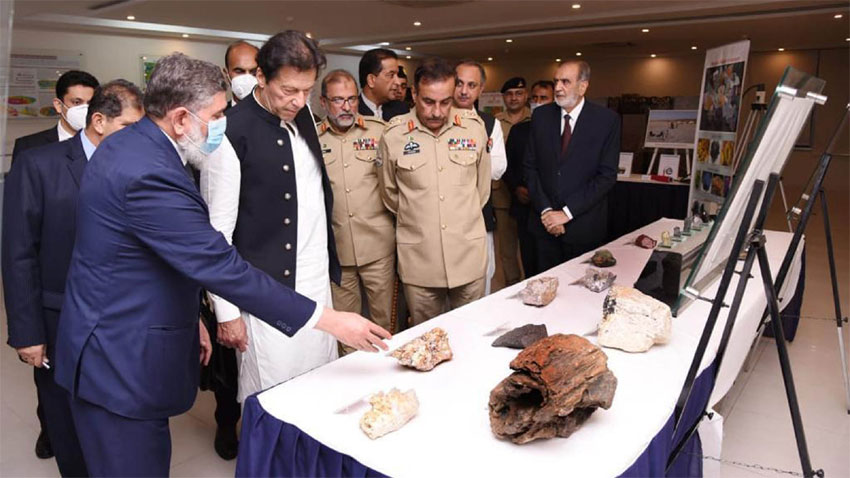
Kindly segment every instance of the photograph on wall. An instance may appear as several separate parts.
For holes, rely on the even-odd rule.
[[[649,110],[644,146],[650,148],[692,148],[696,136],[697,110]]]
[[[155,55],[140,55],[139,59],[140,71],[140,77],[142,89],[146,87],[157,61],[161,58],[161,56]]]
[[[49,118],[57,115],[53,105],[53,100],[56,95],[55,90],[57,79],[68,70],[81,68],[82,58],[82,53],[42,54],[31,54],[11,53],[9,64],[9,90],[6,109],[7,117],[12,119],[35,118]]]
[[[478,109],[489,114],[494,115],[501,112],[505,109],[505,107],[501,92],[496,91],[492,92],[482,92],[478,101]]]
[[[688,203],[692,206],[703,203],[711,214],[722,204],[728,192],[734,172],[734,157],[741,105],[741,97],[745,84],[745,76],[750,44],[748,40],[707,50],[702,79],[700,102],[697,112],[697,129],[694,141],[695,151],[692,170],[695,171]]]

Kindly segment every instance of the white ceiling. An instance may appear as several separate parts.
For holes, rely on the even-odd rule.
[[[235,38],[262,39],[281,30],[294,29],[310,32],[326,50],[342,52],[353,51],[364,46],[390,41],[390,47],[417,57],[429,55],[507,60],[551,59],[580,52],[584,55],[598,57],[689,54],[692,45],[701,49],[745,38],[752,39],[752,50],[843,48],[850,46],[846,40],[850,35],[850,2],[838,0],[582,0],[571,1],[503,0],[359,0],[267,1],[245,0],[127,0],[67,1],[18,0],[15,5],[15,25],[86,31],[107,31],[175,38],[187,32],[192,38],[228,42]],[[127,21],[127,15],[135,15],[135,21]]]

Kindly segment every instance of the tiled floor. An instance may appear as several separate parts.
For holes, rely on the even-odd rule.
[[[789,347],[812,463],[815,468],[822,468],[828,477],[850,477],[850,417],[845,410],[835,322],[827,320],[833,313],[822,225],[816,216],[810,225],[807,247],[807,285],[801,321],[796,340]],[[774,342],[763,338],[756,360],[750,372],[743,374],[721,405],[725,419],[721,472],[724,477],[789,476],[729,462],[799,472],[800,468]],[[34,390],[31,371],[17,360],[12,348],[3,345],[0,349],[0,477],[28,476],[35,477],[59,476],[54,461],[37,459],[32,452],[38,426],[34,410]],[[204,477],[233,476],[236,462],[220,460],[212,446],[215,429],[213,416],[214,402],[212,393],[200,393],[193,409],[171,421],[173,447],[171,475]],[[844,314],[850,313],[849,259],[847,211],[841,211],[832,218]],[[5,312],[0,323],[0,340],[6,341]],[[783,228],[782,218],[772,218],[770,225],[777,230]],[[850,347],[850,331],[845,327],[844,339]]]

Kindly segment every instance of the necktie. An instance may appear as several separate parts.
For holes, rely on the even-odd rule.
[[[562,155],[566,154],[567,150],[571,137],[570,117],[569,114],[564,114],[564,127],[561,138],[561,153]]]

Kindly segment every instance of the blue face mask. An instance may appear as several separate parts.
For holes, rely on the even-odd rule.
[[[226,116],[207,122],[203,121],[200,117],[189,110],[189,113],[199,121],[207,126],[208,130],[207,136],[204,142],[200,145],[196,144],[187,136],[187,139],[203,153],[208,155],[215,151],[221,144],[225,135],[227,120]]]

